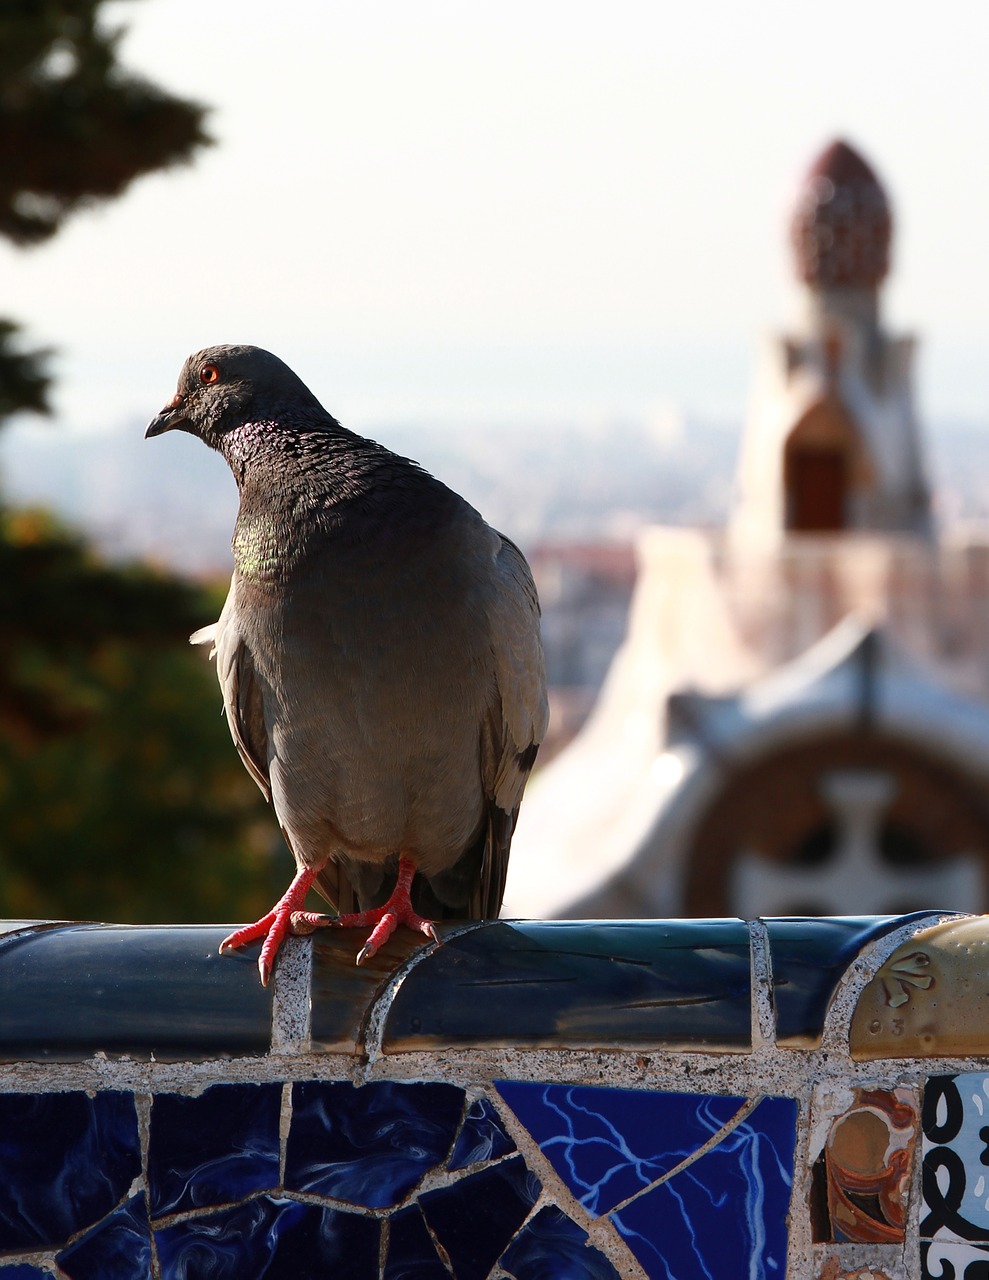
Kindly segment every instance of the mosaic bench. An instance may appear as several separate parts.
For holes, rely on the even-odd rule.
[[[257,983],[256,950],[217,957],[226,926],[139,927],[11,921],[0,924],[0,1280],[174,1280],[332,1277],[336,1280],[602,1280],[619,1276],[669,1280],[883,1280],[984,1280],[989,1274],[989,924],[986,919],[934,912],[883,918],[501,923],[444,928],[440,947],[400,935],[364,969],[354,967],[355,937],[343,931],[290,942],[267,992]]]

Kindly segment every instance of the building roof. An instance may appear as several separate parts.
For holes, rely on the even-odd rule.
[[[845,141],[838,139],[829,144],[812,163],[801,185],[790,224],[790,237],[795,256],[796,276],[805,283],[818,288],[874,288],[888,275],[892,220],[888,196],[874,171],[859,153]]]

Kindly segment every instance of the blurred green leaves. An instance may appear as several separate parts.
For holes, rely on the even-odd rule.
[[[217,593],[145,568],[102,564],[78,539],[42,513],[0,514],[0,581],[8,608],[0,632],[0,916],[97,919],[142,922],[248,919],[261,915],[283,888],[291,866],[272,814],[241,765],[221,715],[218,682],[202,648],[188,646],[188,633],[216,616],[221,600]]]
[[[209,140],[203,129],[204,107],[174,97],[124,69],[116,58],[120,32],[102,25],[98,16],[104,0],[5,0],[0,12],[0,233],[18,245],[38,244],[51,237],[71,214],[98,201],[119,196],[136,177],[185,161]]]
[[[125,70],[116,57],[120,34],[99,21],[106,0],[4,0],[0,7],[0,235],[19,247],[38,245],[50,239],[74,213],[122,194],[136,177],[186,162],[210,140],[204,129],[205,107],[173,96]],[[49,413],[47,350],[22,347],[15,321],[0,318],[0,425],[17,412]]]
[[[43,513],[0,509],[0,917],[76,918],[144,922],[252,919],[262,914],[282,890],[292,867],[272,816],[241,765],[220,712],[220,690],[204,652],[187,645],[190,632],[215,618],[222,599],[215,592],[145,567],[106,564],[77,536]],[[105,0],[5,0],[0,7],[0,235],[19,248],[43,244],[75,213],[121,194],[139,176],[189,160],[206,142],[203,106],[173,97],[125,70],[118,61],[119,34],[99,21]],[[47,352],[25,345],[15,322],[0,319],[0,425],[19,412],[49,413]]]

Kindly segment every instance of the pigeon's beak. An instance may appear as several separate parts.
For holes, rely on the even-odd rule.
[[[189,422],[185,411],[185,397],[177,392],[170,402],[152,420],[145,431],[145,438],[152,438],[172,429],[183,427]]]

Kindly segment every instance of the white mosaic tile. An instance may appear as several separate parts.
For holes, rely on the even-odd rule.
[[[921,1243],[921,1267],[920,1280],[982,1280],[989,1275],[989,1245],[942,1240]]]
[[[924,1131],[922,1192],[923,1200],[919,1232],[922,1239],[957,1243],[967,1248],[980,1241],[989,1244],[989,1075],[981,1072],[929,1078],[924,1091],[923,1122]],[[977,1255],[981,1259],[979,1277],[989,1276],[989,1255],[984,1250]],[[933,1276],[955,1277],[955,1270],[934,1271]]]

